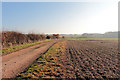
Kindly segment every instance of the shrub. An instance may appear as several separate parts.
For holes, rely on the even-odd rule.
[[[24,34],[19,32],[11,31],[3,31],[2,34],[2,43],[3,49],[5,47],[9,47],[14,45],[23,44],[31,42],[37,42],[35,41],[45,40],[46,39],[45,35],[41,34]]]

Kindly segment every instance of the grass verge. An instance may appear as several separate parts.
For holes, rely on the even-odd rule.
[[[70,38],[68,39],[66,40],[120,40],[120,39],[116,38]]]
[[[64,67],[64,65],[59,64],[61,63],[58,63],[57,59],[61,57],[63,55],[61,54],[65,52],[65,41],[61,41],[57,43],[52,46],[46,53],[41,56],[35,61],[33,62],[34,63],[22,72],[19,74],[18,74],[17,78],[20,79],[24,79],[28,78],[26,79],[31,78],[50,78],[59,77],[58,75],[61,73],[58,71],[58,67],[59,68],[62,66]]]
[[[5,54],[19,50],[25,48],[38,44],[45,42],[52,41],[50,40],[42,40],[44,41],[40,41],[32,43],[31,43],[20,45],[14,46],[4,49],[2,49],[2,53],[0,53],[0,54],[4,55],[2,54]]]

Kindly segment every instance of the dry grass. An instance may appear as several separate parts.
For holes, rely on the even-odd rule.
[[[65,41],[61,41],[63,42],[59,42],[54,45],[44,54],[34,62],[31,66],[26,69],[24,69],[26,70],[22,72],[16,77],[21,79],[22,78],[46,78],[61,77],[59,76],[63,74],[62,73],[60,74],[59,68],[65,65],[60,65],[62,64],[58,63],[57,59],[60,57],[62,57],[62,53],[64,53],[65,49]]]

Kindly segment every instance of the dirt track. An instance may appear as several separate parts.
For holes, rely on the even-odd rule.
[[[26,68],[31,64],[32,64],[33,61],[41,55],[43,54],[41,53],[45,53],[55,42],[56,44],[56,41],[51,41],[53,42],[49,42],[43,43],[29,47],[25,49],[19,50],[21,51],[14,52],[10,54],[3,56],[2,57],[2,78],[12,78],[17,77],[15,76]]]
[[[37,60],[35,63],[23,72],[17,76],[17,77],[21,79],[26,78],[34,79],[35,77],[36,79],[43,78],[70,78],[72,79],[77,78],[77,80],[82,78],[82,80],[110,80],[108,79],[113,80],[119,80],[120,76],[120,71],[118,61],[118,41],[116,40],[114,41],[110,40],[106,41],[108,40],[67,40],[69,41],[60,42],[59,44],[59,42],[55,45],[53,47],[51,51],[47,51],[50,53],[46,53],[38,59]]]

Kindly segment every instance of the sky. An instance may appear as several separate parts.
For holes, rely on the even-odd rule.
[[[51,34],[55,33],[64,34],[73,34],[92,33],[102,33],[110,31],[117,31],[118,29],[118,2],[110,1],[108,2],[3,2],[2,5],[2,25],[4,30],[12,30],[21,32],[26,33],[34,32],[35,33],[42,33]]]

